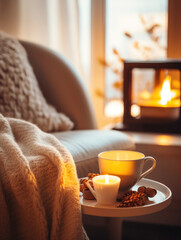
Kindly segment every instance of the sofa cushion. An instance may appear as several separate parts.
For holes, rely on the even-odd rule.
[[[108,150],[133,150],[135,146],[132,138],[125,134],[119,131],[113,130],[75,130],[73,131],[69,131],[53,133],[52,134],[59,139],[62,144],[69,150],[72,155],[76,165],[78,177],[85,177],[90,172],[99,173],[98,163],[97,159],[98,160],[97,156],[100,152]]]
[[[12,117],[22,119],[36,124],[41,130],[48,132],[65,130],[69,130],[73,128],[73,123],[66,115],[62,113],[58,113],[54,107],[48,104],[42,93],[40,89],[36,78],[32,68],[28,60],[26,52],[22,45],[14,38],[0,31],[0,112],[6,117]]]

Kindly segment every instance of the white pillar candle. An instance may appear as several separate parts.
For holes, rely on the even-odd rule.
[[[89,188],[91,191],[94,195],[98,203],[102,205],[113,205],[116,201],[119,187],[121,179],[119,177],[111,175],[102,175],[94,177],[92,181],[93,181],[94,190],[92,189]],[[93,193],[92,190],[94,191]]]

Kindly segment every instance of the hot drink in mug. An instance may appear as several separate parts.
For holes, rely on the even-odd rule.
[[[119,190],[121,193],[125,192],[135,185],[139,180],[147,175],[151,172],[152,172],[156,165],[156,161],[153,157],[149,156],[146,156],[142,153],[134,151],[114,150],[100,153],[98,156],[99,167],[100,173],[105,175],[106,174],[114,175],[120,177],[121,180]],[[152,165],[149,169],[144,172],[143,173],[143,168],[145,164],[147,161],[152,161]]]

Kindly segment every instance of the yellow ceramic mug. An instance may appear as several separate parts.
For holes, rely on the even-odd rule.
[[[117,176],[121,178],[121,181],[119,191],[123,193],[124,192],[128,190],[132,187],[142,178],[149,174],[154,169],[156,165],[156,161],[153,157],[149,156],[145,157],[146,156],[142,153],[134,151],[114,150],[110,151],[103,152],[98,155],[99,169],[101,174],[108,174]],[[152,161],[152,165],[147,171],[143,172],[143,170],[144,164],[148,161]]]

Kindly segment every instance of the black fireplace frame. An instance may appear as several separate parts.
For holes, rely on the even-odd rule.
[[[124,130],[135,130],[154,132],[162,132],[181,133],[181,106],[180,109],[179,114],[179,118],[175,120],[168,119],[142,118],[135,118],[131,116],[131,111],[132,79],[132,71],[134,68],[147,69],[152,69],[159,70],[163,69],[174,70],[179,70],[180,72],[180,82],[181,80],[181,59],[164,59],[166,60],[146,61],[131,61],[127,60],[124,62],[123,85],[123,95],[124,109],[123,122]],[[180,92],[181,94],[181,90],[180,88]]]

